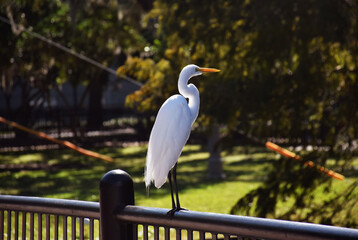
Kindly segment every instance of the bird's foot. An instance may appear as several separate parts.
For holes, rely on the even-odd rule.
[[[182,211],[182,210],[187,211],[189,210],[184,208],[178,207],[176,207],[172,209],[167,212],[167,215],[173,217],[175,212]]]

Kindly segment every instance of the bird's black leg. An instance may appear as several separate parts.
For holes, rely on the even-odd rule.
[[[173,216],[176,211],[185,210],[187,209],[185,209],[180,207],[179,196],[177,183],[176,176],[176,170],[177,164],[175,164],[175,165],[171,171],[169,171],[168,176],[171,191],[172,203],[172,209],[169,211],[168,211],[167,215],[172,216]],[[176,205],[174,199],[172,180],[172,176],[173,178],[174,185],[175,189],[176,199]]]
[[[171,171],[169,171],[168,176],[170,187],[172,202],[172,210],[170,211],[173,211],[173,214],[176,208],[175,202],[174,199],[173,190],[172,181],[171,177],[172,177]],[[168,213],[169,215],[170,210]]]
[[[177,174],[176,175],[177,162],[173,168],[173,179],[175,188],[176,196],[176,210],[174,211],[186,210],[188,210],[180,207],[179,196],[177,182],[176,176]]]

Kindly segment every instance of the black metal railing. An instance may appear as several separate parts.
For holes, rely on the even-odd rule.
[[[138,239],[138,235],[143,236],[143,239],[149,239],[150,234],[152,239],[170,239],[173,234],[176,239],[182,239],[183,232],[186,236],[183,239],[276,239],[306,240],[313,239],[358,239],[358,230],[346,228],[279,220],[221,214],[206,213],[190,211],[184,211],[176,212],[173,216],[167,215],[168,209],[149,208],[134,206],[134,202],[133,183],[131,177],[126,173],[120,170],[114,170],[107,173],[102,179],[100,185],[101,223],[101,229],[103,240],[116,239]],[[137,232],[139,228],[142,232]]]
[[[101,239],[105,240],[120,239],[124,240],[137,239],[152,239],[156,240],[163,239],[202,239],[297,239],[301,240],[320,239],[358,239],[358,230],[354,229],[288,221],[267,219],[260,218],[188,211],[181,211],[174,214],[174,216],[167,215],[168,209],[151,208],[134,206],[134,194],[132,178],[122,170],[111,170],[100,181],[100,203],[70,200],[66,200],[30,197],[8,196],[0,196],[0,240],[5,239],[31,239]]]
[[[71,200],[30,197],[16,196],[0,195],[0,240],[5,239],[18,239],[21,235],[21,239],[91,239],[100,239],[99,232],[99,224],[100,214],[98,202],[91,202]]]
[[[300,239],[304,240],[313,239],[358,239],[358,231],[345,228],[288,221],[250,217],[208,213],[189,211],[181,211],[175,214],[175,217],[171,217],[166,214],[169,209],[147,208],[135,206],[127,206],[116,214],[116,219],[120,222],[134,224],[134,227],[141,225],[142,231],[143,239],[149,239],[150,228],[151,230],[151,239],[163,239],[161,235],[165,235],[165,239],[170,239],[170,234],[176,236],[176,239],[182,239],[182,234],[184,239],[280,239]]]

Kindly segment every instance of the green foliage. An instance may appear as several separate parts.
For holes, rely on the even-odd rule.
[[[83,57],[69,53],[50,44],[51,41],[82,55],[86,56],[108,67],[117,66],[121,63],[119,58],[144,48],[146,40],[140,33],[141,24],[134,24],[143,13],[142,6],[136,3],[128,11],[125,18],[120,18],[118,14],[120,6],[117,1],[58,1],[38,0],[36,1],[8,1],[3,4],[0,13],[10,19],[11,25],[0,23],[0,29],[4,36],[0,41],[2,47],[0,52],[3,57],[0,61],[1,79],[5,80],[0,82],[0,95],[3,91],[6,98],[6,110],[10,115],[6,117],[31,127],[31,123],[26,122],[30,117],[33,108],[47,106],[51,109],[50,93],[55,92],[60,95],[61,101],[71,115],[71,127],[76,136],[76,129],[81,126],[78,117],[79,109],[84,108],[85,98],[89,99],[88,110],[97,113],[88,116],[100,116],[101,96],[103,88],[107,82],[108,76],[102,69],[94,66],[83,60]],[[60,85],[68,81],[75,90],[73,95],[77,94],[76,87],[81,84],[87,87],[82,96],[74,96],[74,103],[69,102],[60,90]],[[20,87],[23,91],[22,106],[15,110],[10,103],[15,87]],[[29,103],[32,102],[41,102],[41,106],[34,106]],[[33,34],[39,34],[41,39],[37,38]],[[36,94],[31,91],[27,89],[36,90]],[[28,113],[25,117],[23,113]],[[57,91],[49,91],[53,89]]]
[[[113,55],[120,50],[131,56],[119,71],[143,82],[144,86],[127,98],[127,106],[142,112],[156,111],[164,100],[177,91],[177,80],[180,69],[187,64],[194,63],[201,66],[218,68],[223,70],[218,74],[193,79],[201,94],[200,126],[207,126],[215,123],[224,124],[229,135],[235,137],[241,132],[259,139],[271,137],[285,139],[294,144],[324,146],[329,151],[319,152],[311,159],[321,159],[317,162],[326,166],[328,157],[335,159],[333,166],[343,159],[342,168],[348,168],[357,151],[358,127],[358,50],[357,1],[328,0],[282,1],[247,0],[229,1],[207,1],[189,0],[177,2],[165,0],[156,0],[151,10],[145,17],[143,26],[141,21],[144,11],[136,0],[128,7],[114,1],[59,1],[39,0],[32,2],[19,0],[6,3],[1,10],[1,15],[9,15],[8,8],[18,26],[31,27],[36,32],[61,44],[110,66],[113,61]],[[15,35],[7,24],[0,23],[0,29],[2,33],[0,53],[1,89],[6,97],[7,105],[10,110],[11,92],[16,84],[23,86],[24,92],[23,106],[16,112],[29,113],[30,101],[39,98],[39,94],[47,95],[50,89],[68,80],[75,86],[82,82],[100,92],[105,83],[102,72],[84,62],[34,38],[25,32]],[[248,214],[315,221],[321,215],[319,222],[326,223],[335,216],[329,214],[345,214],[349,217],[351,213],[337,210],[345,204],[344,200],[346,196],[353,210],[354,184],[344,192],[337,192],[324,202],[330,211],[323,211],[322,205],[311,202],[313,193],[323,185],[330,186],[320,175],[299,165],[281,160],[276,163],[265,184],[239,201],[237,212],[242,211],[241,207],[253,203],[256,209],[250,208]],[[276,212],[278,206],[287,197],[298,208],[281,213]],[[29,93],[31,88],[41,90],[34,94]],[[28,115],[24,114],[19,119],[26,120]],[[342,225],[356,226],[354,222]]]
[[[260,217],[265,217],[270,216],[275,217],[276,204],[281,200],[283,200],[288,197],[294,196],[293,198],[295,202],[293,205],[297,208],[306,205],[302,202],[305,200],[305,196],[323,182],[319,175],[318,171],[306,167],[290,159],[284,158],[280,158],[278,162],[277,160],[271,167],[263,186],[256,189],[247,194],[244,198],[240,199],[234,206],[231,211],[232,214],[243,213],[247,215],[252,215],[252,210],[254,215]]]
[[[146,18],[150,22],[158,26],[156,36],[160,44],[153,53],[153,60],[158,63],[161,59],[170,62],[170,66],[178,72],[186,64],[193,63],[203,66],[213,66],[222,69],[220,74],[213,76],[206,76],[204,80],[193,80],[199,87],[202,101],[200,115],[224,124],[235,130],[245,129],[247,133],[260,137],[276,136],[302,140],[309,134],[311,143],[335,146],[340,135],[348,135],[350,140],[357,138],[357,101],[357,33],[357,3],[336,1],[323,2],[314,0],[301,2],[267,1],[260,0],[246,1],[216,1],[203,3],[195,0],[177,2],[158,0]],[[167,88],[156,89],[161,86],[162,78],[146,78],[145,88],[136,93],[136,98],[131,97],[131,102],[146,103],[141,110],[145,110],[147,106],[159,108],[158,102],[149,99],[150,105],[146,101],[154,92],[164,98],[168,92]],[[175,86],[177,77],[165,76],[168,84]],[[143,71],[139,67],[136,71]]]
[[[338,159],[343,159],[342,169],[349,167],[353,156],[357,154],[358,124],[358,86],[357,75],[358,49],[357,14],[358,6],[356,1],[341,1],[337,0],[325,1],[310,0],[304,1],[270,1],[256,0],[203,2],[194,0],[176,2],[164,0],[157,0],[147,17],[147,21],[157,25],[156,37],[160,43],[152,53],[153,62],[168,61],[171,67],[177,70],[177,76],[181,68],[190,62],[201,66],[216,67],[222,70],[218,75],[193,80],[199,87],[201,102],[199,121],[201,126],[217,123],[225,125],[228,133],[227,138],[235,138],[239,132],[257,139],[264,139],[271,137],[286,139],[289,143],[303,145],[324,146],[328,151],[315,151],[310,157],[325,167],[328,158],[334,158],[334,165],[338,164]],[[342,199],[351,199],[357,194],[350,191],[353,185],[346,189],[346,193],[333,192],[328,181],[314,170],[283,160],[275,163],[263,186],[251,192],[234,206],[233,212],[260,216],[333,223],[334,214],[351,214],[337,210],[345,204]],[[162,85],[163,78],[148,77],[143,88],[130,97],[131,106],[140,106],[139,110],[153,109],[158,108],[168,92],[168,88]],[[327,191],[335,195],[325,201],[327,212],[320,204],[314,203],[313,193],[323,185],[327,186]],[[277,207],[286,197],[292,200],[292,208],[283,214],[276,213]],[[176,87],[176,76],[166,77],[166,82]],[[356,226],[356,223],[341,221],[341,225]],[[159,96],[161,101],[154,100],[154,95]],[[139,67],[136,71],[145,71]]]
[[[118,70],[119,73],[128,75],[133,77],[140,81],[144,81],[149,80],[141,89],[128,96],[126,100],[126,106],[134,108],[141,112],[150,111],[156,110],[160,104],[163,98],[167,98],[176,91],[174,83],[176,82],[175,73],[171,67],[169,61],[163,59],[157,63],[150,59],[129,58],[124,66],[121,66]],[[164,88],[167,91],[163,91]]]
[[[357,214],[358,208],[356,199],[358,195],[357,186],[357,180],[344,180],[342,184],[338,184],[336,179],[332,179],[322,173],[315,168],[309,168],[301,162],[281,157],[278,161],[274,162],[269,171],[265,180],[261,186],[249,192],[235,203],[230,212],[232,214],[239,214],[297,221],[343,226],[356,228],[358,225],[357,219],[353,215]],[[323,154],[312,153],[302,159],[313,159],[318,157]],[[323,159],[316,159],[316,164],[322,164]]]

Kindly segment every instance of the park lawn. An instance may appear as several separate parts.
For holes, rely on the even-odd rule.
[[[1,153],[0,164],[17,164],[46,163],[54,167],[43,170],[25,170],[13,172],[7,171],[0,172],[0,194],[7,194],[72,199],[95,201],[99,201],[98,190],[99,181],[104,174],[112,169],[122,169],[126,171],[132,176],[134,183],[136,205],[153,207],[170,208],[171,204],[169,187],[167,183],[160,189],[151,187],[148,196],[146,191],[143,179],[146,151],[146,145],[141,145],[122,148],[109,148],[95,149],[101,153],[112,157],[116,160],[113,164],[87,157],[66,149],[40,151],[40,152],[33,151],[20,153]],[[224,167],[226,178],[222,180],[209,180],[207,176],[207,160],[210,155],[197,145],[187,145],[184,150],[178,164],[178,181],[180,192],[181,205],[189,210],[222,213],[228,213],[238,199],[261,184],[270,168],[272,162],[278,159],[277,155],[262,147],[236,147],[232,152],[223,152]],[[333,180],[332,185],[334,189],[341,190],[358,179],[355,169],[344,181]],[[289,198],[288,201],[279,204],[278,212],[284,212],[292,202]],[[322,190],[318,189],[316,195],[322,202],[328,197]],[[358,159],[355,159],[355,166],[358,166]],[[63,164],[55,169],[56,164]],[[358,212],[356,205],[354,211]]]
[[[25,170],[13,172],[7,171],[0,172],[0,194],[7,194],[83,200],[98,201],[98,185],[101,178],[108,170],[120,168],[128,172],[133,178],[135,190],[135,200],[137,205],[167,208],[171,208],[170,191],[167,183],[160,190],[152,187],[147,195],[143,179],[143,174],[145,162],[146,145],[121,148],[106,148],[97,150],[101,153],[115,158],[115,164],[108,163],[95,159],[86,157],[67,149],[39,151],[41,152],[32,151],[19,153],[1,153],[0,164],[23,164],[46,163],[50,165],[63,164],[59,167],[40,170]],[[230,154],[224,153],[224,169],[227,176],[225,180],[209,180],[207,176],[207,161],[209,154],[201,149],[199,145],[190,145],[185,147],[178,166],[178,180],[180,192],[180,198],[182,206],[191,210],[224,213],[228,213],[235,202],[246,193],[259,185],[265,174],[265,170],[274,159],[275,155],[266,151],[263,147],[260,151],[244,154],[240,147]]]

